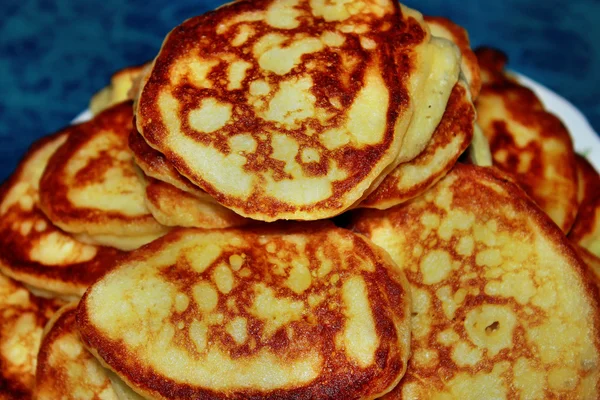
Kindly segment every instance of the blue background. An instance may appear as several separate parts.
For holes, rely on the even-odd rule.
[[[186,19],[220,5],[224,1],[178,0],[0,0],[0,181],[8,175],[31,142],[66,125],[74,116],[87,107],[90,96],[106,84],[114,70],[130,65],[142,63],[154,57],[169,30]],[[584,112],[598,133],[600,130],[600,0],[509,0],[495,1],[473,0],[405,0],[406,4],[430,15],[448,16],[469,30],[474,47],[485,43],[502,49],[510,56],[510,67],[531,77],[566,97]]]

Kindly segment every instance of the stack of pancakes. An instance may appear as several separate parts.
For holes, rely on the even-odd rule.
[[[569,134],[558,119],[545,111],[539,99],[504,72],[506,57],[492,48],[472,52],[466,32],[447,19],[429,17],[389,0],[241,0],[184,22],[168,35],[155,59],[147,65],[122,70],[91,100],[92,119],[36,141],[0,192],[0,398],[14,399],[410,399],[598,399],[600,395],[600,176],[584,158],[575,154]]]

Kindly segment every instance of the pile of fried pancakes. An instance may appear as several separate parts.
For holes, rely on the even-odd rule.
[[[466,32],[447,19],[428,17],[390,0],[241,0],[183,22],[167,36],[156,59],[146,65],[122,70],[89,103],[93,118],[36,141],[0,190],[0,399],[570,399],[600,399],[600,175],[584,157],[575,154],[569,132],[557,117],[546,112],[538,97],[505,72],[506,56],[494,49],[471,50]]]

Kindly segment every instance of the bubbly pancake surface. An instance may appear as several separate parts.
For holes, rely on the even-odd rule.
[[[466,86],[462,83],[455,86],[449,100],[444,115],[425,150],[416,158],[409,162],[401,164],[388,175],[375,191],[360,203],[357,207],[385,209],[402,203],[420,195],[445,175],[453,166],[471,142],[473,135],[475,116],[475,111]]]
[[[71,303],[60,309],[52,318],[46,327],[38,355],[34,399],[39,400],[117,400],[116,396],[106,371],[90,352],[85,348],[79,336],[76,321],[76,313],[77,303]]]
[[[157,399],[218,398],[359,398],[372,399],[389,391],[403,375],[409,351],[410,296],[405,279],[386,254],[363,237],[326,223],[219,230],[220,231],[178,230],[131,254],[113,273],[107,275],[89,290],[80,303],[78,318],[81,334],[88,347],[129,385],[144,396]],[[138,289],[133,293],[126,289],[134,286]]]
[[[583,156],[577,155],[577,164],[579,188],[579,206],[577,216],[572,228],[568,235],[570,239],[600,258],[600,176],[594,168]]]
[[[61,305],[60,301],[39,298],[33,295],[21,284],[0,274],[0,379],[0,399],[12,400],[23,399],[31,399],[32,392],[34,385],[36,365],[36,358],[42,336],[43,328],[52,315]]]
[[[150,241],[165,233],[167,229],[155,220],[146,206],[144,198],[144,187],[137,175],[128,143],[128,138],[132,128],[133,115],[131,102],[124,102],[103,112],[88,122],[67,128],[69,132],[67,140],[50,159],[40,182],[40,207],[53,223],[68,232],[85,235],[93,241],[94,235],[111,235],[119,237],[148,237]],[[126,250],[118,241],[103,243]]]
[[[138,129],[151,146],[162,152],[177,170],[229,208],[241,215],[261,220],[326,218],[340,213],[352,205],[398,156],[412,112],[406,80],[420,72],[414,69],[415,48],[430,39],[425,23],[401,13],[399,4],[390,0],[379,1],[259,0],[235,2],[203,16],[192,18],[173,30],[166,39],[137,101],[136,118]]]
[[[597,399],[600,393],[599,324],[598,294],[584,273],[584,267],[559,229],[542,213],[516,184],[507,182],[503,175],[491,169],[457,164],[449,174],[428,192],[409,203],[386,211],[364,210],[357,214],[354,227],[387,251],[406,274],[411,286],[413,305],[411,359],[405,376],[388,398],[405,399]]]
[[[577,181],[575,159],[572,141],[568,131],[559,119],[545,110],[543,105],[533,92],[508,77],[504,71],[506,57],[497,50],[483,48],[477,51],[483,82],[482,90],[476,104],[479,124],[489,141],[492,153],[494,166],[515,176],[522,187],[565,233],[569,231],[575,219],[577,211]]]
[[[4,183],[0,191],[0,271],[7,275],[32,287],[62,297],[81,296],[87,287],[111,267],[112,261],[120,252],[114,249],[83,244],[52,224],[39,207],[39,181],[50,157],[67,140],[68,132],[64,131],[40,140],[32,146],[8,181]]]
[[[236,214],[232,211],[222,206],[212,199],[207,199],[208,195],[198,196],[181,190],[169,184],[146,176],[146,202],[149,209],[155,219],[165,226],[193,227],[207,229],[218,229],[245,225],[249,220]]]

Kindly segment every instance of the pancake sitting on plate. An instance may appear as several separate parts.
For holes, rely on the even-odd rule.
[[[133,99],[133,96],[135,83],[148,68],[149,64],[145,64],[140,66],[133,66],[122,69],[113,74],[110,81],[110,85],[104,88],[95,94],[90,101],[89,109],[93,115],[97,115],[102,111],[124,101]]]
[[[21,400],[30,399],[34,385],[36,365],[36,357],[40,344],[43,329],[47,321],[61,305],[61,301],[40,298],[33,295],[21,284],[0,274],[0,399],[7,400]]]
[[[483,82],[482,90],[476,104],[478,116],[478,122],[489,141],[492,153],[494,166],[515,176],[520,185],[566,234],[569,231],[575,219],[577,211],[577,183],[575,155],[571,138],[568,131],[559,119],[545,110],[543,105],[534,93],[506,75],[504,68],[507,60],[504,54],[496,50],[484,48],[477,51]]]
[[[83,297],[78,310],[78,323],[83,340],[95,355],[135,391],[150,399],[222,398],[233,399],[264,398],[340,398],[373,399],[391,390],[404,374],[409,352],[410,295],[404,276],[383,251],[361,236],[327,223],[274,225],[251,229],[203,230],[175,230],[151,244],[129,254],[114,271],[97,282]]]
[[[577,164],[579,188],[579,206],[577,216],[572,228],[568,235],[571,240],[578,244],[597,256],[600,257],[600,175],[589,162],[583,156],[577,155]]]
[[[40,182],[40,207],[53,223],[81,240],[92,244],[105,245],[124,250],[131,250],[162,236],[168,229],[156,221],[146,206],[143,183],[139,180],[128,144],[128,138],[132,128],[132,102],[123,102],[104,111],[88,122],[66,128],[70,133],[66,141],[50,159]]]
[[[445,178],[419,198],[389,210],[361,210],[355,217],[354,227],[384,249],[405,272],[411,287],[413,305],[411,358],[404,378],[387,399],[550,399],[597,399],[600,395],[600,314],[597,292],[582,263],[563,234],[520,188],[495,169],[458,164]]]
[[[431,140],[423,152],[416,158],[406,163],[401,164],[388,175],[375,191],[362,201],[357,207],[385,209],[402,203],[416,197],[432,186],[452,168],[460,156],[470,144],[473,136],[475,117],[475,112],[467,86],[461,82],[455,86],[447,105],[445,113],[435,131]]]
[[[0,272],[5,274],[27,285],[33,292],[47,296],[56,296],[68,298],[79,298],[89,285],[110,268],[115,257],[120,254],[118,250],[106,247],[99,247],[81,243],[68,234],[56,227],[52,223],[39,208],[39,184],[40,178],[51,156],[66,140],[69,134],[67,130],[41,139],[32,146],[8,181],[4,183],[0,191]]]
[[[76,315],[77,303],[70,303],[62,308],[54,315],[45,328],[37,359],[37,364],[34,395],[34,400],[56,400],[60,399],[85,400],[118,400],[108,377],[108,373],[97,360],[84,346],[79,336],[76,321]]]
[[[228,208],[243,216],[266,221],[281,219],[313,220],[331,217],[348,209],[400,162],[399,155],[406,143],[405,134],[416,110],[428,109],[425,100],[417,101],[422,91],[413,91],[432,73],[444,77],[447,69],[457,70],[458,51],[450,42],[440,39],[434,42],[422,17],[391,0],[360,0],[341,4],[303,0],[259,0],[234,2],[202,16],[191,18],[172,31],[165,40],[147,79],[142,82],[136,108],[137,128],[149,145],[160,151],[177,170]],[[446,104],[441,98],[442,108],[431,114],[441,116]],[[447,90],[447,100],[453,84]]]

